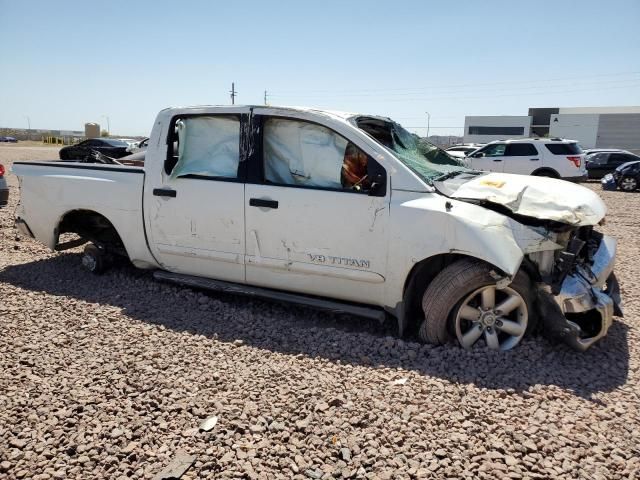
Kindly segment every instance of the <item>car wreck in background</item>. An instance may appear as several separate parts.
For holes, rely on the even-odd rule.
[[[123,256],[140,268],[155,269],[155,278],[196,287],[276,299],[383,320],[388,314],[396,318],[400,334],[412,329],[424,341],[441,345],[453,339],[467,349],[482,342],[492,349],[510,350],[536,328],[583,351],[606,334],[614,316],[623,314],[614,268],[617,241],[596,231],[605,218],[605,206],[598,196],[586,188],[560,180],[471,170],[438,148],[415,137],[389,118],[294,108],[237,106],[163,109],[156,120],[143,161],[128,165],[122,160],[104,158],[99,162],[16,162],[13,167],[20,180],[21,196],[16,222],[22,232],[59,251],[79,242],[61,243],[61,234],[74,233],[87,243],[82,265],[97,274],[105,269],[113,256]]]
[[[614,190],[619,189],[626,192],[632,192],[637,190],[640,185],[640,161],[631,161],[618,166],[612,173],[608,173],[602,178],[601,183],[604,190]]]
[[[130,146],[122,140],[106,138],[95,138],[89,139],[74,145],[71,145],[61,148],[59,152],[59,156],[61,160],[85,160],[89,158],[93,152],[99,152],[105,155],[115,158],[119,158],[129,154],[127,148]]]

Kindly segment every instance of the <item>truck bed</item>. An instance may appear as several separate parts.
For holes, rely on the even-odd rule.
[[[16,162],[13,165],[13,172],[20,177],[21,201],[16,214],[17,219],[27,218],[29,229],[37,240],[54,249],[58,242],[58,226],[67,213],[84,210],[94,212],[106,218],[119,232],[126,251],[132,261],[140,266],[155,263],[148,249],[145,235],[142,210],[142,198],[145,171],[142,167],[54,160],[50,161]]]

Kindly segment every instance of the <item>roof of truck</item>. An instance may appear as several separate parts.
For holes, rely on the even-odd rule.
[[[300,106],[261,105],[251,104],[245,105],[199,105],[183,106],[169,107],[164,110],[202,109],[203,108],[265,108],[281,110],[286,110],[302,112],[312,112],[331,116],[346,120],[353,117],[362,115],[363,116],[388,119],[386,116],[372,115],[334,110],[321,109],[312,107]]]

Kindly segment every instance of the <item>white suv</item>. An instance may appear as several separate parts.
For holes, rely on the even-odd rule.
[[[549,139],[531,138],[503,140],[492,142],[469,155],[468,162],[472,168],[478,170],[550,177],[576,181],[586,179],[585,156],[576,141],[556,138]]]

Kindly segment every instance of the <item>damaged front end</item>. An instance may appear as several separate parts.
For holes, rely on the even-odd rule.
[[[616,252],[616,240],[595,230],[593,226],[604,222],[606,206],[596,193],[582,186],[558,180],[520,175],[490,173],[469,179],[461,175],[436,186],[446,195],[477,204],[502,214],[538,231],[556,244],[556,249],[541,248],[531,249],[524,245],[524,252],[533,277],[537,278],[537,304],[545,334],[554,339],[561,339],[579,351],[584,351],[607,333],[614,315],[622,316],[621,300],[617,280],[613,272]]]
[[[622,316],[622,307],[618,283],[613,272],[617,243],[615,239],[604,235],[596,231],[589,225],[558,234],[558,242],[567,246],[561,251],[547,251],[530,254],[528,259],[537,265],[542,280],[537,285],[538,305],[545,335],[553,339],[560,339],[577,350],[584,351],[606,334],[612,322],[613,315]]]

